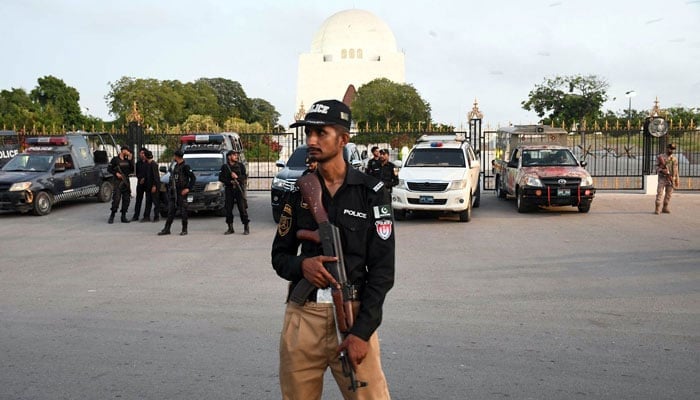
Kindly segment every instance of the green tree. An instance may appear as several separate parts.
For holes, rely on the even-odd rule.
[[[18,129],[25,127],[31,128],[37,121],[36,105],[31,100],[28,93],[24,89],[18,88],[0,91],[0,128],[12,129],[14,127]]]
[[[193,114],[188,116],[181,126],[181,130],[188,132],[210,132],[219,131],[219,127],[212,117],[208,115],[203,115]]]
[[[80,127],[84,121],[84,116],[82,115],[79,103],[80,96],[78,92],[75,88],[69,86],[62,80],[53,76],[46,76],[38,79],[38,86],[30,92],[30,99],[37,104],[42,115],[41,122],[47,125],[55,124],[70,127]]]
[[[429,103],[422,99],[418,92],[412,85],[395,83],[385,78],[380,78],[369,82],[359,88],[352,105],[353,118],[357,126],[366,124],[383,126],[387,124],[406,123],[415,123],[419,121],[429,121],[431,110]]]
[[[138,109],[143,118],[146,125],[153,126],[176,125],[184,121],[187,116],[184,114],[185,100],[182,94],[177,90],[183,85],[178,81],[169,81],[161,82],[155,79],[139,79],[131,77],[123,77],[114,83],[110,82],[110,90],[105,97],[111,113],[116,117],[118,123],[125,123],[127,115],[131,112],[134,102],[138,103]]]
[[[259,98],[251,99],[251,120],[248,122],[257,122],[268,129],[272,129],[277,125],[280,115],[272,104],[265,100]]]
[[[219,109],[217,114],[213,114],[218,123],[222,124],[228,119],[234,117],[243,119],[251,123],[252,109],[251,101],[246,94],[242,86],[239,82],[223,78],[200,78],[197,82],[202,82],[208,84],[213,90],[216,96]]]
[[[540,118],[546,117],[549,121],[559,124],[563,121],[568,124],[575,121],[580,123],[587,119],[594,119],[601,116],[601,108],[607,97],[608,83],[600,77],[593,75],[576,75],[572,76],[560,76],[550,79],[546,78],[542,84],[536,86],[528,95],[528,100],[521,102],[523,109],[530,111],[535,111]]]

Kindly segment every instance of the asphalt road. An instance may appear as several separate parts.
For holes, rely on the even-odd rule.
[[[384,367],[394,399],[700,399],[700,194],[674,194],[672,215],[652,215],[653,196],[600,193],[589,214],[579,214],[573,207],[518,215],[513,204],[486,193],[470,224],[448,219],[418,218],[397,222],[397,281],[385,304],[385,319],[380,331]],[[162,225],[149,223],[106,224],[109,205],[89,201],[58,206],[46,217],[0,213],[0,399],[278,399],[277,349],[286,283],[270,268],[269,253],[274,230],[267,192],[250,192],[251,235],[243,236],[239,219],[235,221],[236,235],[224,236],[224,218],[212,216],[192,217],[188,237],[155,235]],[[338,399],[337,390],[329,377],[324,399]]]

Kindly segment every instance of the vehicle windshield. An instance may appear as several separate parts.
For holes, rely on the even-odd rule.
[[[406,167],[450,167],[463,168],[466,166],[464,155],[461,149],[457,148],[452,149],[442,148],[417,148],[410,153],[405,164]]]
[[[522,166],[577,166],[578,164],[572,153],[566,149],[542,149],[538,150],[524,150],[522,157]]]
[[[307,167],[305,162],[307,154],[307,147],[298,147],[292,154],[287,163],[286,166],[291,169],[306,169]]]
[[[186,158],[186,163],[190,166],[193,171],[219,171],[223,163],[223,157],[194,158]]]
[[[31,171],[44,172],[49,170],[53,164],[54,159],[54,155],[48,154],[19,154],[11,159],[8,163],[3,166],[2,171]]]

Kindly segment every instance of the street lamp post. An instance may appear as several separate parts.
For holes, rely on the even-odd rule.
[[[629,99],[628,108],[628,113],[627,132],[627,136],[628,140],[626,154],[627,152],[628,154],[631,149],[631,142],[630,144],[631,138],[631,105],[632,97],[636,96],[636,92],[634,90],[630,90],[626,92],[625,91],[625,96]],[[628,159],[628,164],[629,162],[629,157]]]
[[[629,134],[631,122],[631,105],[632,97],[636,96],[636,92],[634,90],[630,90],[630,91],[625,92],[625,96],[629,99],[628,112],[628,136]]]

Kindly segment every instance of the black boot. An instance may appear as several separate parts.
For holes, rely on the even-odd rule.
[[[143,223],[144,222],[149,222],[151,221],[150,216],[148,217],[144,217],[139,221]]]
[[[250,231],[249,228],[249,224],[247,223],[245,224],[244,225],[244,233],[242,234],[246,235],[249,235]]]
[[[111,212],[110,216],[108,220],[108,224],[113,224],[115,215],[116,214],[115,212]]]
[[[126,213],[124,211],[121,215],[121,222],[124,223],[128,223],[131,221],[126,217]]]
[[[159,237],[160,236],[165,235],[170,235],[170,224],[168,223],[167,222],[162,231],[158,232]]]
[[[228,223],[228,230],[223,234],[227,235],[235,233],[234,232],[233,224],[232,223]]]
[[[138,215],[134,215],[132,218],[132,221],[138,221],[139,219]]]
[[[180,234],[182,236],[186,235],[188,234],[187,229],[188,222],[183,222],[182,225],[182,230]]]

